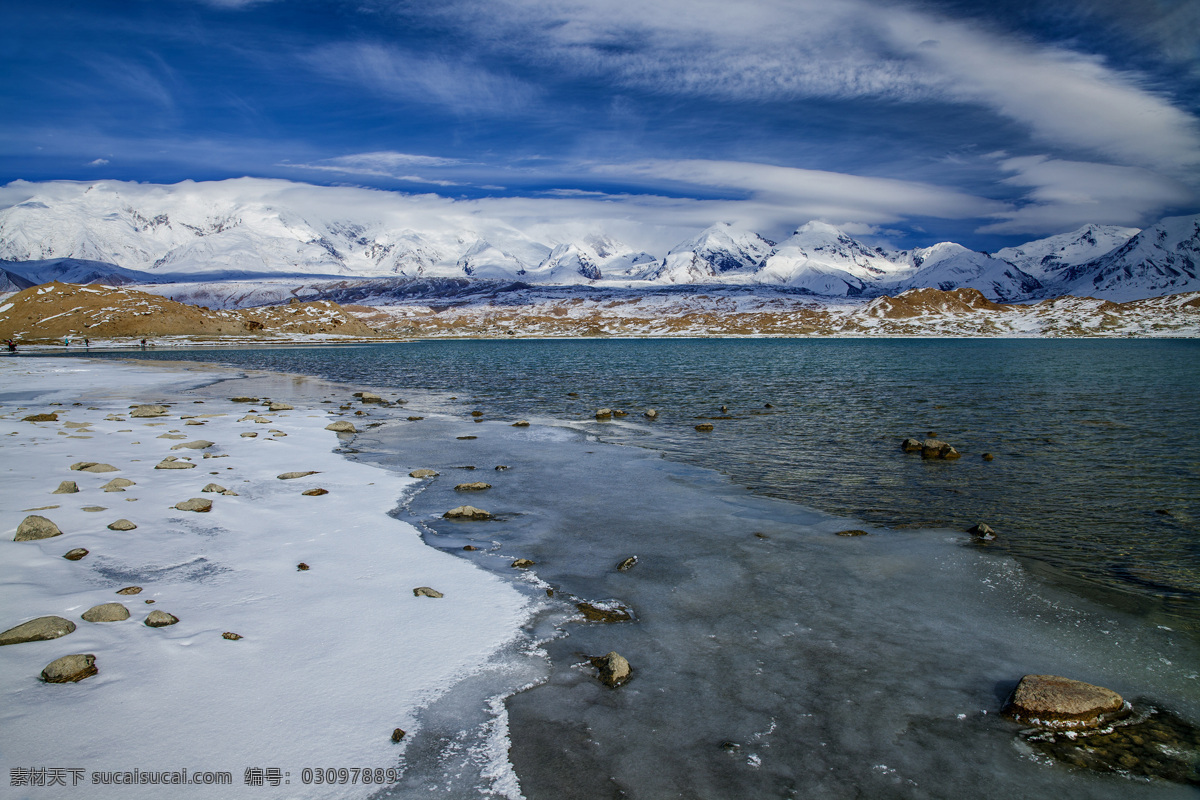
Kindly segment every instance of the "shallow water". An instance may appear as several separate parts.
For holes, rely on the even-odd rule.
[[[679,461],[717,469],[756,492],[890,527],[967,527],[984,520],[1000,533],[992,548],[1032,562],[1056,582],[1200,636],[1200,374],[1200,341],[924,340],[791,340],[442,341],[395,345],[158,352],[154,358],[191,359],[309,374],[396,390],[426,408],[460,414],[480,408],[490,417],[588,422],[605,440],[646,446]],[[954,463],[930,462],[898,450],[899,440],[932,432],[955,445],[964,457]],[[631,416],[607,424],[591,421],[600,406],[627,409]],[[652,425],[640,416],[646,407],[662,412]],[[709,434],[693,430],[703,420],[715,425]]]
[[[394,421],[354,439],[358,456],[397,468],[433,467],[442,474],[403,497],[397,515],[422,527],[427,541],[518,580],[533,597],[554,590],[529,632],[540,658],[516,651],[427,710],[421,734],[410,746],[405,781],[387,796],[525,796],[529,798],[828,797],[1194,796],[1194,788],[1072,768],[1038,755],[996,711],[1023,673],[1053,673],[1097,683],[1200,722],[1197,515],[1200,349],[1190,342],[444,342],[392,346],[155,354],[314,374],[399,393],[410,402]],[[898,439],[932,430],[960,448],[960,461],[936,464],[899,451]],[[634,679],[616,691],[600,685],[585,658],[612,650],[630,658]],[[633,610],[637,621],[605,625],[571,618],[578,600],[620,602]],[[499,519],[477,523],[448,522],[440,513],[462,503],[485,507]],[[972,545],[962,529],[983,519],[1002,536],[993,546]],[[631,415],[608,423],[592,419],[596,406],[626,407]],[[494,485],[482,493],[455,492],[455,484],[482,480]],[[709,434],[693,430],[704,417],[720,417]],[[865,528],[867,537],[835,537],[844,528]],[[501,769],[505,739],[507,722],[511,770]],[[624,573],[615,564],[632,554],[640,561]],[[529,571],[510,567],[516,557],[537,562]],[[653,424],[639,415],[646,406],[662,411]]]

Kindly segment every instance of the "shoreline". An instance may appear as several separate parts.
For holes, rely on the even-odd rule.
[[[499,578],[425,544],[415,529],[389,515],[400,497],[418,489],[418,480],[344,456],[344,436],[324,429],[337,418],[370,424],[384,417],[340,413],[350,391],[315,378],[257,374],[199,364],[188,368],[20,358],[0,363],[4,384],[23,388],[4,395],[0,446],[10,451],[0,493],[4,536],[0,575],[4,630],[49,614],[73,621],[76,630],[60,638],[0,646],[0,669],[6,677],[2,718],[13,742],[4,749],[8,768],[79,767],[94,772],[139,768],[229,771],[238,787],[247,768],[279,768],[291,773],[290,797],[343,796],[300,779],[303,768],[401,766],[413,736],[419,739],[421,710],[518,643],[530,601]],[[51,684],[37,680],[41,667],[68,653],[94,653],[99,673],[75,683]],[[12,542],[18,523],[32,513],[50,518],[64,534],[35,541]],[[227,396],[254,384],[293,408],[271,412],[262,404],[232,403]],[[131,614],[122,622],[88,622],[79,618],[86,608],[120,601]],[[170,404],[164,416],[141,419],[125,415],[131,403]],[[165,629],[141,624],[149,610],[163,610],[179,620]],[[198,514],[173,507],[190,498],[212,500],[212,511]],[[117,468],[109,475],[68,468],[88,460]],[[111,788],[91,796],[156,796],[143,789]],[[115,475],[135,482],[120,493],[101,489]],[[155,470],[167,457],[192,462],[196,468]],[[58,414],[57,421],[25,422],[22,417],[39,412]],[[436,586],[444,598],[415,597],[418,586]],[[91,551],[76,563],[60,557],[78,546]],[[51,494],[65,480],[75,480],[77,493]],[[133,522],[132,531],[106,529],[118,517]],[[209,447],[170,449],[200,439],[215,443]],[[214,481],[235,495],[200,491]],[[277,475],[310,470],[316,474],[282,481]],[[116,589],[137,585],[138,596],[117,596]],[[408,733],[398,744],[390,740],[397,727]],[[302,491],[320,488],[328,494],[303,496]]]

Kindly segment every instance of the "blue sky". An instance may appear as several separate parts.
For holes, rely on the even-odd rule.
[[[1192,0],[1093,0],[902,3],[871,0],[439,0],[424,2],[265,0],[118,0],[114,2],[0,0],[0,182],[113,179],[164,183],[252,176],[462,198],[523,220],[603,213],[671,225],[731,221],[779,239],[808,219],[823,219],[862,237],[907,246],[949,239],[988,250],[1092,223],[1145,226],[1163,215],[1200,212],[1200,4]]]

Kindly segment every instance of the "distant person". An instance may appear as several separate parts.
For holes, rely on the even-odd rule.
[[[141,349],[145,350],[147,345],[147,340],[144,338],[140,340]]]
[[[7,348],[9,352],[16,352],[17,348],[16,342],[11,338],[6,341]]]
[[[90,348],[90,340],[87,336],[84,340],[85,346],[85,348]]]
[[[64,337],[64,347],[69,346],[70,342],[69,338],[68,337]]]

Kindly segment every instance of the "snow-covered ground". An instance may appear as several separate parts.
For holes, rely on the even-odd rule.
[[[234,788],[188,787],[187,796],[224,797],[262,791],[245,783],[262,779],[273,797],[304,798],[366,796],[362,769],[402,769],[406,747],[420,731],[419,711],[467,676],[476,675],[518,644],[531,602],[504,580],[424,544],[415,528],[388,515],[400,497],[421,484],[405,474],[354,462],[334,450],[348,437],[325,429],[343,417],[362,427],[385,414],[350,397],[350,389],[296,377],[262,379],[270,398],[296,407],[271,413],[265,403],[232,402],[226,386],[181,395],[231,374],[207,367],[167,368],[65,359],[22,358],[0,360],[0,534],[0,630],[51,614],[74,622],[75,631],[59,638],[0,646],[0,760],[7,776],[62,776],[65,786],[9,788],[16,797],[163,798],[174,792],[158,785],[91,785],[106,772],[229,772]],[[38,677],[47,664],[67,654],[94,654],[98,674],[74,683],[45,683]],[[52,520],[63,534],[35,541],[13,541],[19,523],[34,513]],[[81,618],[87,609],[115,601],[131,612],[123,622],[89,622]],[[357,786],[318,784],[309,769],[344,768],[357,776]],[[503,746],[493,749],[489,774],[502,783],[511,779]],[[165,417],[132,418],[131,404],[164,403]],[[166,628],[142,624],[155,609],[179,618]],[[207,514],[175,509],[193,497],[213,501]],[[91,460],[116,469],[97,474],[70,468]],[[185,469],[155,469],[171,456],[196,465]],[[116,477],[134,481],[122,492],[100,488]],[[61,481],[75,481],[78,493],[56,494]],[[23,417],[55,412],[57,421],[30,422]],[[75,547],[90,551],[77,562],[62,557]],[[415,596],[416,587],[432,587],[443,597]],[[132,530],[109,530],[121,518],[135,523]],[[311,471],[306,477],[280,479],[285,472]],[[209,447],[171,449],[200,439]],[[409,732],[398,744],[391,740],[396,727]],[[203,492],[213,482],[231,493]],[[272,776],[289,783],[272,791]]]

